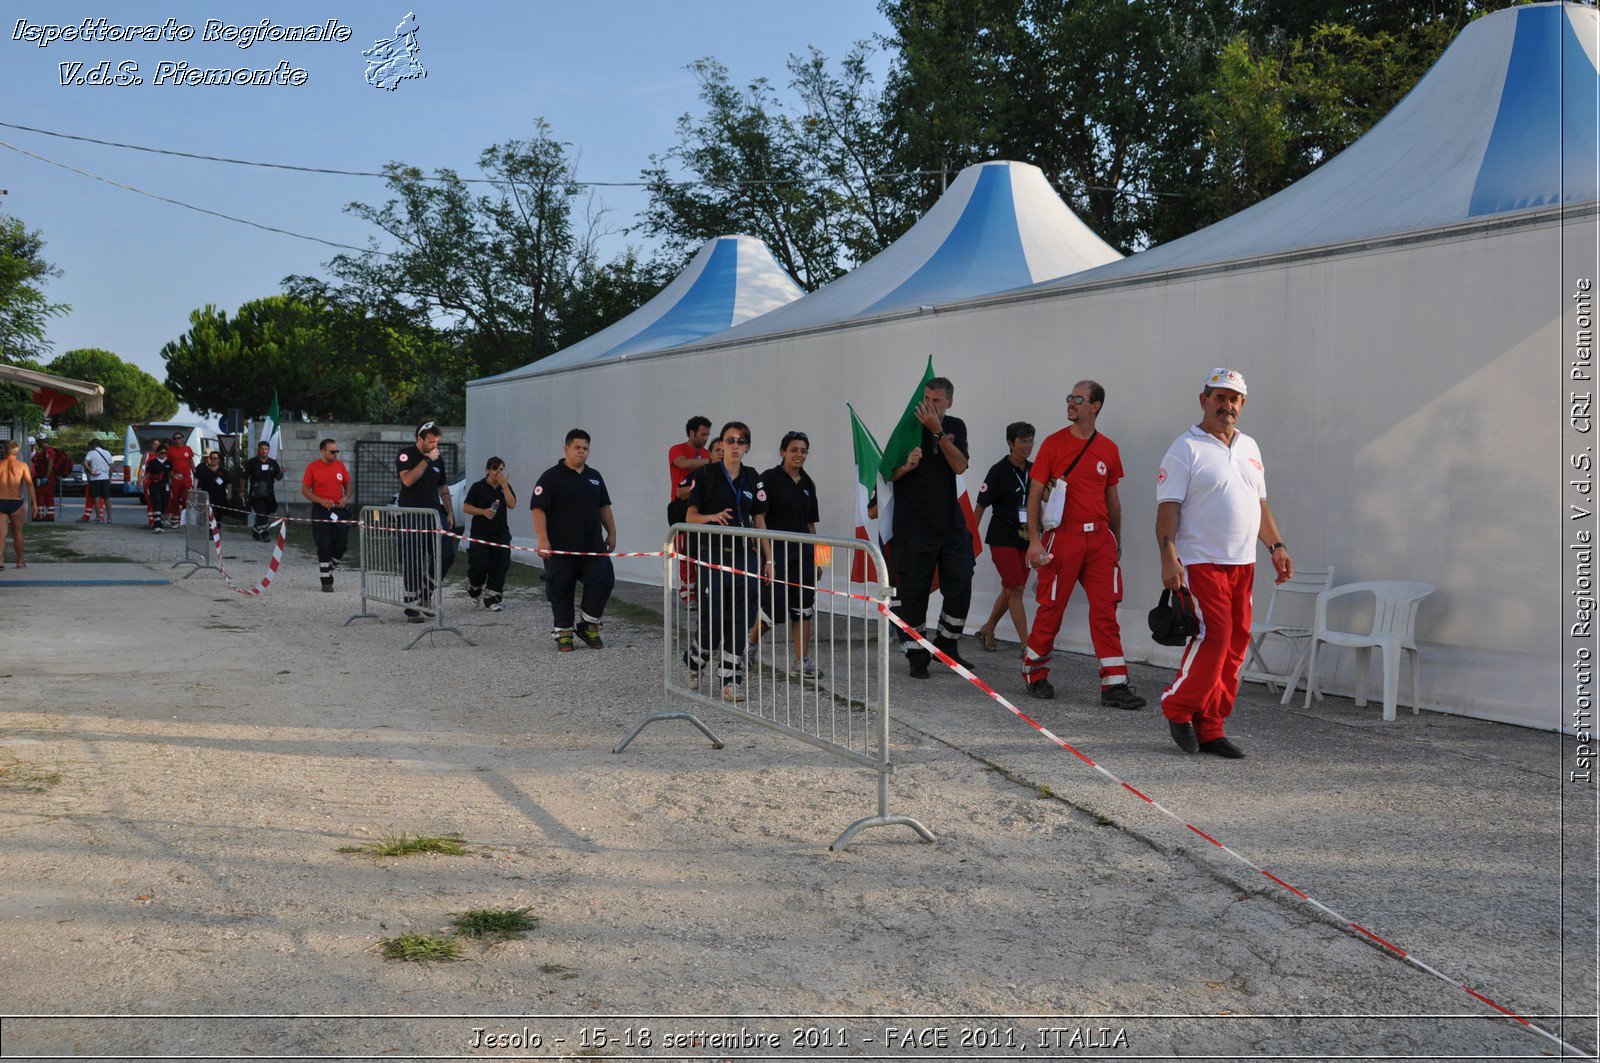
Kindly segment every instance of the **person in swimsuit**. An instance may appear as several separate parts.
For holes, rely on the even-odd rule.
[[[4,456],[0,460],[0,517],[6,524],[0,528],[0,570],[3,570],[5,528],[9,527],[14,549],[17,568],[26,567],[24,558],[23,531],[27,513],[23,508],[24,495],[36,519],[39,514],[31,467],[17,457],[21,444],[15,440],[9,440],[0,445],[0,451]]]

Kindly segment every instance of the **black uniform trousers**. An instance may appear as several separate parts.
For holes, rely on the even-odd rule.
[[[146,490],[148,500],[149,526],[154,527],[161,523],[165,516],[169,501],[170,487],[166,482],[148,484]]]
[[[482,593],[486,604],[498,603],[503,595],[505,580],[511,561],[510,549],[497,545],[489,545],[480,542],[471,544],[468,549],[468,595],[476,600]]]
[[[892,544],[892,561],[897,597],[895,612],[907,625],[919,631],[924,628],[934,573],[938,574],[943,603],[935,638],[956,639],[961,636],[970,606],[972,580],[975,568],[971,535],[965,525],[943,536],[924,536],[897,531]],[[932,655],[917,644],[902,630],[896,627],[903,649],[909,659],[926,664]]]
[[[553,629],[557,631],[572,630],[575,625],[574,608],[577,582],[583,582],[581,606],[583,620],[587,623],[600,624],[615,582],[613,563],[609,557],[552,556],[545,559],[544,575],[553,615]]]
[[[248,519],[249,529],[254,532],[266,527],[270,523],[268,518],[277,511],[278,505],[276,498],[270,495],[265,497],[249,497],[247,503],[250,513]]]
[[[700,600],[695,637],[685,655],[686,664],[698,671],[712,666],[723,684],[742,681],[749,632],[758,614],[760,599],[760,553],[752,547],[740,544],[732,553],[721,554],[714,546],[709,547],[716,562],[739,570],[731,572],[716,568],[702,568]]]
[[[456,557],[459,540],[449,535],[437,535],[430,531],[401,531],[400,556],[406,604],[432,608],[438,588],[434,582],[432,573],[436,551],[443,551],[439,559],[441,580],[447,575]]]
[[[325,581],[331,580],[333,565],[342,559],[347,550],[350,527],[346,511],[331,510],[319,504],[313,504],[312,509],[313,528],[312,533],[318,556],[320,578]],[[335,512],[339,517],[338,522],[331,522]]]

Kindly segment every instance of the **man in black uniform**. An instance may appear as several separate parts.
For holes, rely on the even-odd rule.
[[[574,599],[577,582],[582,581],[581,623],[576,624],[576,636],[594,650],[604,647],[600,634],[604,610],[615,583],[611,558],[603,556],[559,556],[551,551],[603,554],[614,550],[618,540],[609,495],[601,473],[586,464],[591,442],[588,432],[576,428],[566,434],[563,460],[546,471],[538,480],[530,504],[539,554],[546,559],[544,575],[553,613],[553,636],[561,652],[574,649]]]
[[[396,457],[396,470],[401,486],[396,503],[403,508],[433,509],[440,514],[440,527],[447,532],[454,532],[454,522],[446,471],[440,462],[440,440],[442,433],[436,422],[430,420],[417,428],[415,445],[405,448]],[[413,623],[423,623],[423,608],[432,613],[437,589],[431,577],[435,549],[442,549],[441,577],[449,571],[454,559],[457,539],[444,537],[439,541],[431,534],[406,533],[400,550],[406,603],[405,615]]]
[[[919,631],[924,627],[934,571],[938,572],[944,604],[932,644],[965,666],[970,666],[957,652],[970,604],[974,559],[972,539],[956,495],[956,477],[965,472],[970,460],[965,422],[946,413],[953,403],[953,385],[947,378],[935,377],[928,381],[915,415],[922,426],[922,444],[910,452],[905,463],[894,470],[889,480],[895,485],[892,550],[892,561],[899,601],[896,612],[907,625]],[[931,654],[897,628],[912,678],[928,679]]]
[[[472,543],[468,549],[468,595],[491,611],[500,611],[505,579],[510,563],[508,512],[516,506],[516,497],[507,479],[504,460],[492,456],[486,464],[486,476],[468,490],[463,505],[464,511],[471,516],[470,539],[486,541]]]
[[[270,454],[270,444],[265,441],[258,443],[256,457],[246,464],[246,499],[250,514],[251,535],[259,541],[266,541],[268,523],[267,518],[277,510],[278,505],[275,495],[275,484],[284,478],[281,466]]]
[[[144,466],[144,475],[148,509],[152,530],[157,534],[162,533],[164,520],[168,504],[173,475],[173,466],[168,457],[166,443],[157,443],[151,455],[146,458]]]

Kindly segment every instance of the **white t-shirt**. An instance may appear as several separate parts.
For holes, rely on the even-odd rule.
[[[111,469],[111,455],[102,448],[96,448],[88,451],[84,460],[84,465],[89,480],[94,481],[109,480]]]
[[[1254,564],[1261,517],[1260,501],[1266,497],[1264,469],[1257,443],[1250,437],[1236,430],[1231,447],[1194,425],[1170,445],[1158,472],[1157,501],[1182,503],[1175,547],[1183,565],[1206,563],[1234,565]]]

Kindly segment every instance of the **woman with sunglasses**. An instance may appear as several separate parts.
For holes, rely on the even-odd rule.
[[[755,643],[772,625],[790,621],[793,658],[789,671],[804,678],[815,678],[820,674],[810,655],[810,619],[814,613],[816,573],[814,548],[808,544],[778,542],[773,544],[774,581],[764,587],[763,604],[756,628],[752,630],[750,641]],[[771,530],[814,535],[819,516],[816,487],[804,467],[809,451],[808,435],[792,430],[781,439],[781,463],[762,473],[757,488],[765,491],[767,498],[766,527]]]
[[[756,576],[772,568],[770,541],[700,532],[694,553],[699,560],[723,567],[703,567],[703,592],[696,633],[684,658],[690,672],[690,687],[700,689],[702,671],[714,665],[724,701],[744,702],[744,658],[748,645],[747,637],[757,613],[758,587]],[[702,466],[693,473],[687,518],[690,524],[766,529],[767,497],[755,472],[742,464],[751,444],[751,431],[742,421],[726,423],[718,435],[723,445],[723,460]]]
[[[228,476],[222,465],[220,454],[213,452],[206,455],[203,466],[196,479],[196,485],[206,492],[210,504],[213,509],[219,511],[228,506]]]

